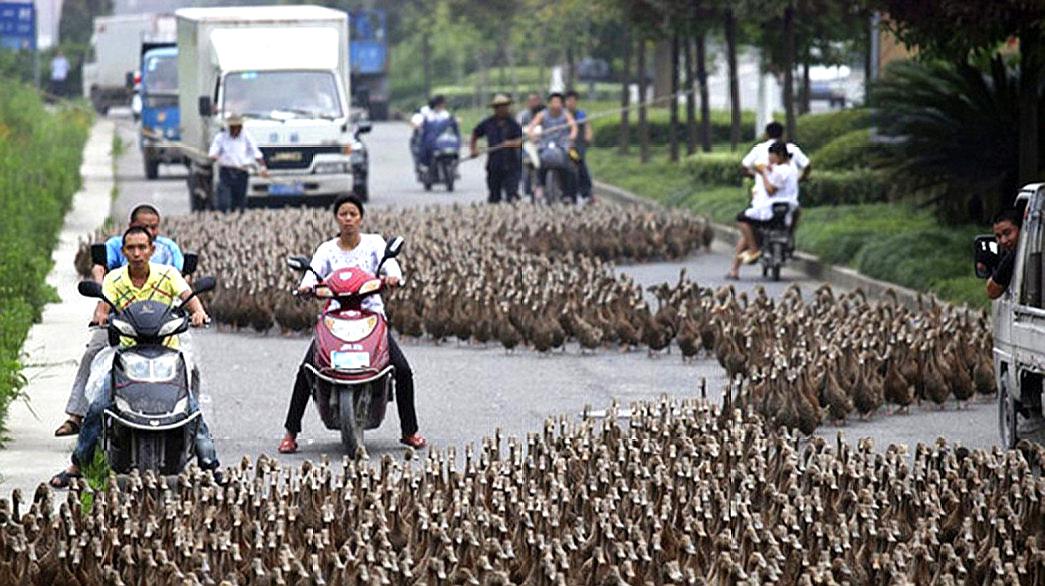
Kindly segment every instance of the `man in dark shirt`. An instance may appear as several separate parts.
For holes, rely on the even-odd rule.
[[[986,287],[987,296],[993,300],[1002,296],[1008,288],[1012,278],[1017,251],[1022,218],[1020,211],[1013,209],[1007,209],[999,213],[995,218],[993,224],[993,229],[999,248],[1001,259],[988,281]]]
[[[499,93],[489,104],[494,110],[494,114],[481,121],[473,130],[470,147],[472,159],[479,156],[478,141],[480,137],[486,137],[488,157],[486,167],[487,173],[488,199],[489,203],[509,202],[518,198],[518,190],[521,173],[521,163],[518,150],[522,143],[522,127],[511,116],[510,108],[512,99]]]

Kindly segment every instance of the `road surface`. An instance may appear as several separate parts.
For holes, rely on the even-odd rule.
[[[649,359],[645,352],[620,353],[609,349],[582,357],[576,347],[542,356],[526,349],[507,356],[500,347],[481,348],[449,342],[438,346],[427,340],[400,341],[414,369],[421,429],[434,447],[463,446],[501,429],[505,435],[522,435],[539,429],[547,417],[565,414],[576,417],[587,404],[601,410],[614,399],[625,402],[662,396],[691,397],[699,395],[702,378],[706,378],[709,397],[718,401],[725,383],[722,368],[711,358],[684,365],[677,352]],[[216,328],[195,334],[204,382],[202,404],[222,457],[230,464],[242,455],[273,454],[283,432],[282,427],[294,375],[308,343],[306,339],[228,331]],[[378,123],[365,139],[371,152],[371,202],[378,206],[414,206],[485,201],[482,161],[462,163],[459,190],[452,195],[437,190],[428,194],[412,179],[407,127],[400,123]],[[878,444],[931,442],[941,435],[970,447],[992,447],[997,440],[993,403],[974,403],[961,411],[914,408],[911,415],[890,416],[883,413],[868,421],[853,420],[842,430],[850,440],[870,435]],[[156,204],[166,215],[189,213],[183,168],[162,166],[160,181],[145,181],[133,122],[128,118],[119,119],[119,133],[128,147],[118,163],[119,194],[114,207],[115,218],[123,218],[134,205],[145,202]],[[676,280],[681,267],[703,286],[720,287],[730,259],[727,247],[717,246],[710,252],[701,252],[683,261],[617,267],[645,285]],[[312,405],[306,413],[297,460],[341,453],[337,432],[324,429]],[[367,434],[366,444],[371,455],[400,454],[398,419],[392,405],[384,426]],[[808,291],[819,285],[785,269],[783,281],[766,287],[774,295],[795,281]],[[746,279],[735,285],[742,291],[766,284],[750,268]],[[823,426],[819,433],[833,440],[839,429]]]

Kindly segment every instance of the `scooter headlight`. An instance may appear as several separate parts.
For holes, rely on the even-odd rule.
[[[178,362],[179,358],[177,354],[164,354],[154,358],[150,358],[136,354],[122,354],[121,359],[124,371],[131,380],[142,382],[166,382],[174,379],[178,371]]]
[[[336,337],[347,342],[355,342],[364,339],[373,331],[377,324],[378,318],[375,316],[371,316],[364,319],[348,320],[329,317],[325,318],[325,324],[329,331]]]
[[[132,412],[130,405],[127,400],[122,397],[118,395],[114,397],[114,401],[115,405],[120,412]]]
[[[165,337],[171,335],[177,331],[184,321],[185,318],[180,317],[168,321],[161,327],[158,333],[159,337]]]
[[[358,293],[360,295],[371,293],[380,289],[382,283],[380,279],[373,279],[368,281],[361,286]]]
[[[133,337],[137,335],[135,329],[127,322],[121,319],[113,318],[112,324],[120,333],[124,335]]]

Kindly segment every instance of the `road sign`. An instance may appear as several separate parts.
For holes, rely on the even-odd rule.
[[[10,49],[36,51],[36,12],[34,4],[21,2],[0,2],[0,47]]]

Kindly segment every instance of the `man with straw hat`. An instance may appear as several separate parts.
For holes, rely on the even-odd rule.
[[[513,100],[504,94],[497,94],[489,104],[495,113],[479,123],[473,131],[470,145],[472,159],[479,156],[478,141],[480,137],[485,137],[487,142],[487,185],[489,193],[488,199],[489,203],[510,202],[518,198],[518,190],[521,173],[521,162],[518,151],[522,143],[522,128],[512,116],[510,109]]]
[[[209,158],[219,164],[219,183],[217,195],[217,208],[224,213],[233,210],[243,211],[246,206],[246,194],[249,176],[248,168],[255,163],[259,166],[261,176],[267,177],[268,173],[262,153],[249,133],[243,129],[243,117],[231,112],[225,119],[226,130],[215,136],[209,150]]]

